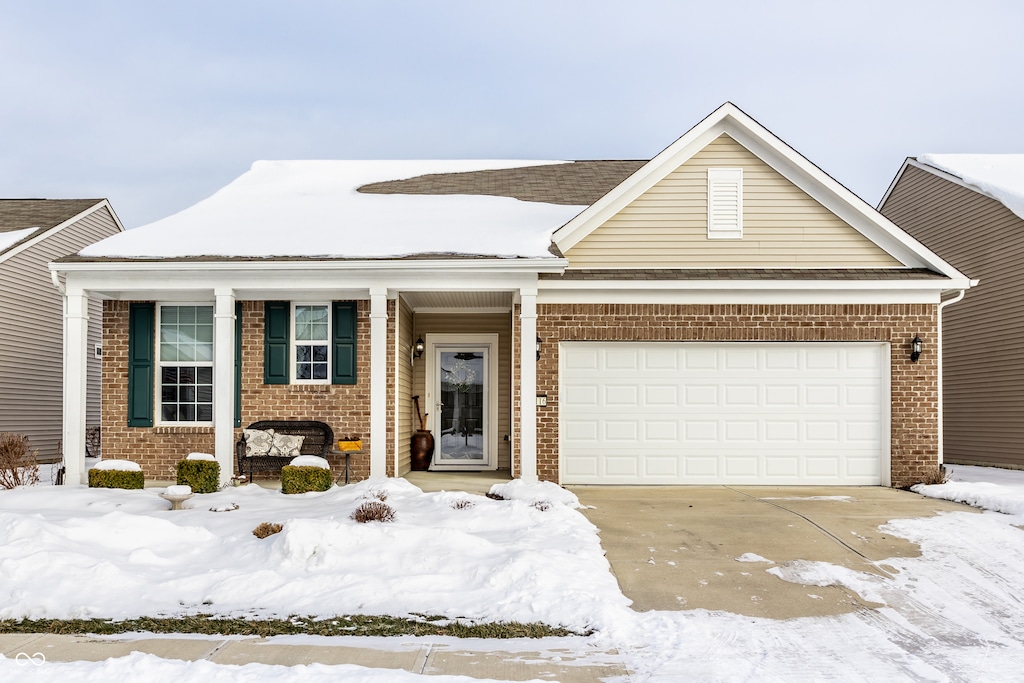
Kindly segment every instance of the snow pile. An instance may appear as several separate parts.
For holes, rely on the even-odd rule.
[[[106,459],[99,462],[92,468],[98,470],[131,471],[141,471],[141,466],[137,463],[133,461],[110,459]]]
[[[312,467],[330,470],[330,465],[326,459],[322,457],[313,455],[301,455],[292,459],[289,463],[291,466],[300,467]]]
[[[1018,216],[1024,219],[1024,154],[925,154],[917,157],[919,162],[935,167],[959,178],[965,183],[1000,201]]]
[[[186,460],[196,460],[213,461],[217,461],[214,455],[206,453],[193,452],[186,455]]]
[[[28,236],[39,229],[34,227],[32,228],[28,228],[5,232],[0,232],[0,253]]]
[[[1011,515],[1024,515],[1024,472],[972,466],[948,465],[950,479],[947,483],[938,485],[927,485],[919,484],[911,488],[913,491],[926,496],[958,502],[993,511]]]
[[[513,479],[506,483],[492,485],[489,492],[506,500],[521,500],[533,503],[556,503],[568,506],[572,508],[582,508],[577,496],[571,492],[552,482],[542,481],[529,483],[519,479]]]
[[[470,195],[412,195],[359,193],[356,189],[369,183],[410,178],[426,174],[462,172],[564,163],[559,161],[489,160],[434,161],[256,161],[246,173],[205,200],[170,217],[113,236],[82,249],[81,255],[95,257],[179,257],[194,256],[386,258],[418,254],[453,254],[510,257],[554,258],[549,251],[551,234],[586,207],[520,201],[506,197]]]
[[[170,512],[158,489],[130,490],[36,487],[0,493],[0,618],[114,618],[205,613],[260,616],[372,614],[387,615],[426,614],[485,621],[542,622],[581,631],[603,627],[629,613],[592,524],[566,504],[535,507],[522,500],[499,501],[463,493],[424,493],[403,479],[375,480],[297,497],[251,485],[193,496],[180,511]],[[364,499],[383,496],[398,513],[395,523],[358,524],[349,517]],[[282,532],[260,540],[251,531],[263,521],[283,524]],[[458,507],[467,498],[474,505]]]
[[[193,493],[190,486],[186,485],[173,485],[166,487],[165,494],[169,496],[187,496]]]

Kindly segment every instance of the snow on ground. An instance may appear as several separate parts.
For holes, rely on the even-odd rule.
[[[811,561],[775,564],[773,558],[747,553],[738,556],[752,567],[809,587],[839,583],[884,606],[834,617],[773,620],[700,610],[633,613],[609,573],[592,526],[567,504],[552,500],[547,509],[531,504],[536,491],[521,490],[522,500],[495,501],[463,493],[423,493],[404,481],[378,480],[318,494],[291,497],[250,486],[194,497],[189,510],[171,513],[155,491],[107,491],[38,487],[0,493],[0,616],[44,614],[123,616],[157,612],[253,612],[257,613],[428,612],[479,619],[523,619],[599,629],[592,637],[534,640],[538,649],[576,646],[580,653],[616,653],[639,681],[820,681],[1016,681],[1024,665],[1024,517],[1016,506],[1024,489],[1024,472],[952,466],[953,484],[919,488],[922,495],[967,500],[989,509],[1018,510],[1012,514],[968,510],[919,519],[892,520],[880,530],[920,544],[921,557],[892,558],[877,564],[881,576]],[[312,680],[421,680],[413,674],[351,667],[234,667],[171,661],[140,654],[100,663],[48,664],[29,674],[26,661],[0,660],[0,678],[7,680],[109,679]],[[397,523],[357,525],[347,517],[358,502],[381,491],[398,511]],[[261,541],[249,533],[259,521],[282,521],[286,531]],[[377,639],[377,647],[398,647],[407,639]],[[208,509],[237,502],[239,510],[217,514]],[[462,499],[473,502],[473,508],[455,509]],[[510,645],[488,640],[495,651]],[[357,639],[323,639],[350,645]]]

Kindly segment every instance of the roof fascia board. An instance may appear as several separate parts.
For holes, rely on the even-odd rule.
[[[1001,204],[1005,205],[1001,200],[989,193],[976,186],[970,184],[966,182],[960,177],[927,164],[919,161],[915,158],[911,157],[906,160],[897,177],[890,186],[879,205],[880,208],[908,166],[912,166],[961,187],[991,199]]]
[[[598,292],[582,290],[551,291],[542,289],[538,294],[538,304],[678,304],[779,304],[792,305],[815,304],[916,304],[939,305],[943,292],[935,290],[769,290],[749,286],[745,289],[722,290],[626,290],[607,292]]]
[[[103,208],[107,208],[120,232],[126,231],[107,200],[103,199],[92,206],[50,228],[36,234],[27,240],[0,254],[0,263],[5,261],[65,229],[91,214]]]
[[[907,156],[896,175],[889,185],[876,207],[880,212],[890,195],[902,177],[906,169],[911,162],[911,158]],[[920,164],[913,164],[920,167]]]
[[[620,280],[616,281],[602,280],[573,280],[569,281],[539,280],[540,291],[627,291],[660,290],[695,291],[760,289],[777,291],[818,290],[838,291],[845,290],[870,291],[911,290],[946,291],[967,289],[978,282],[964,278],[960,279],[892,280],[790,280],[783,279],[731,280]]]
[[[281,260],[240,260],[220,261],[174,260],[80,261],[54,261],[49,268],[60,273],[83,272],[151,273],[166,278],[169,272],[197,272],[210,273],[259,272],[268,274],[281,272],[354,271],[383,274],[401,272],[437,271],[458,273],[467,272],[484,272],[494,274],[561,273],[569,263],[563,257],[534,259],[431,259],[321,260],[309,259]]]

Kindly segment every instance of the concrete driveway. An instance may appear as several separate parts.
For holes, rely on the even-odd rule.
[[[808,586],[787,582],[765,571],[769,567],[797,560],[825,562],[872,574],[896,573],[883,562],[892,557],[918,557],[917,545],[881,532],[878,527],[893,519],[931,516],[941,511],[971,511],[967,506],[923,497],[911,492],[878,487],[738,487],[716,486],[673,487],[569,486],[584,505],[593,507],[582,512],[599,528],[602,544],[621,588],[637,611],[707,609],[777,619],[838,614],[874,607],[843,586]]]

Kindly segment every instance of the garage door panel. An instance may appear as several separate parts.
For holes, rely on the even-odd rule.
[[[635,342],[604,343],[563,342],[559,433],[564,483],[705,484],[882,484],[882,448],[887,420],[887,345],[862,343],[765,343]]]

